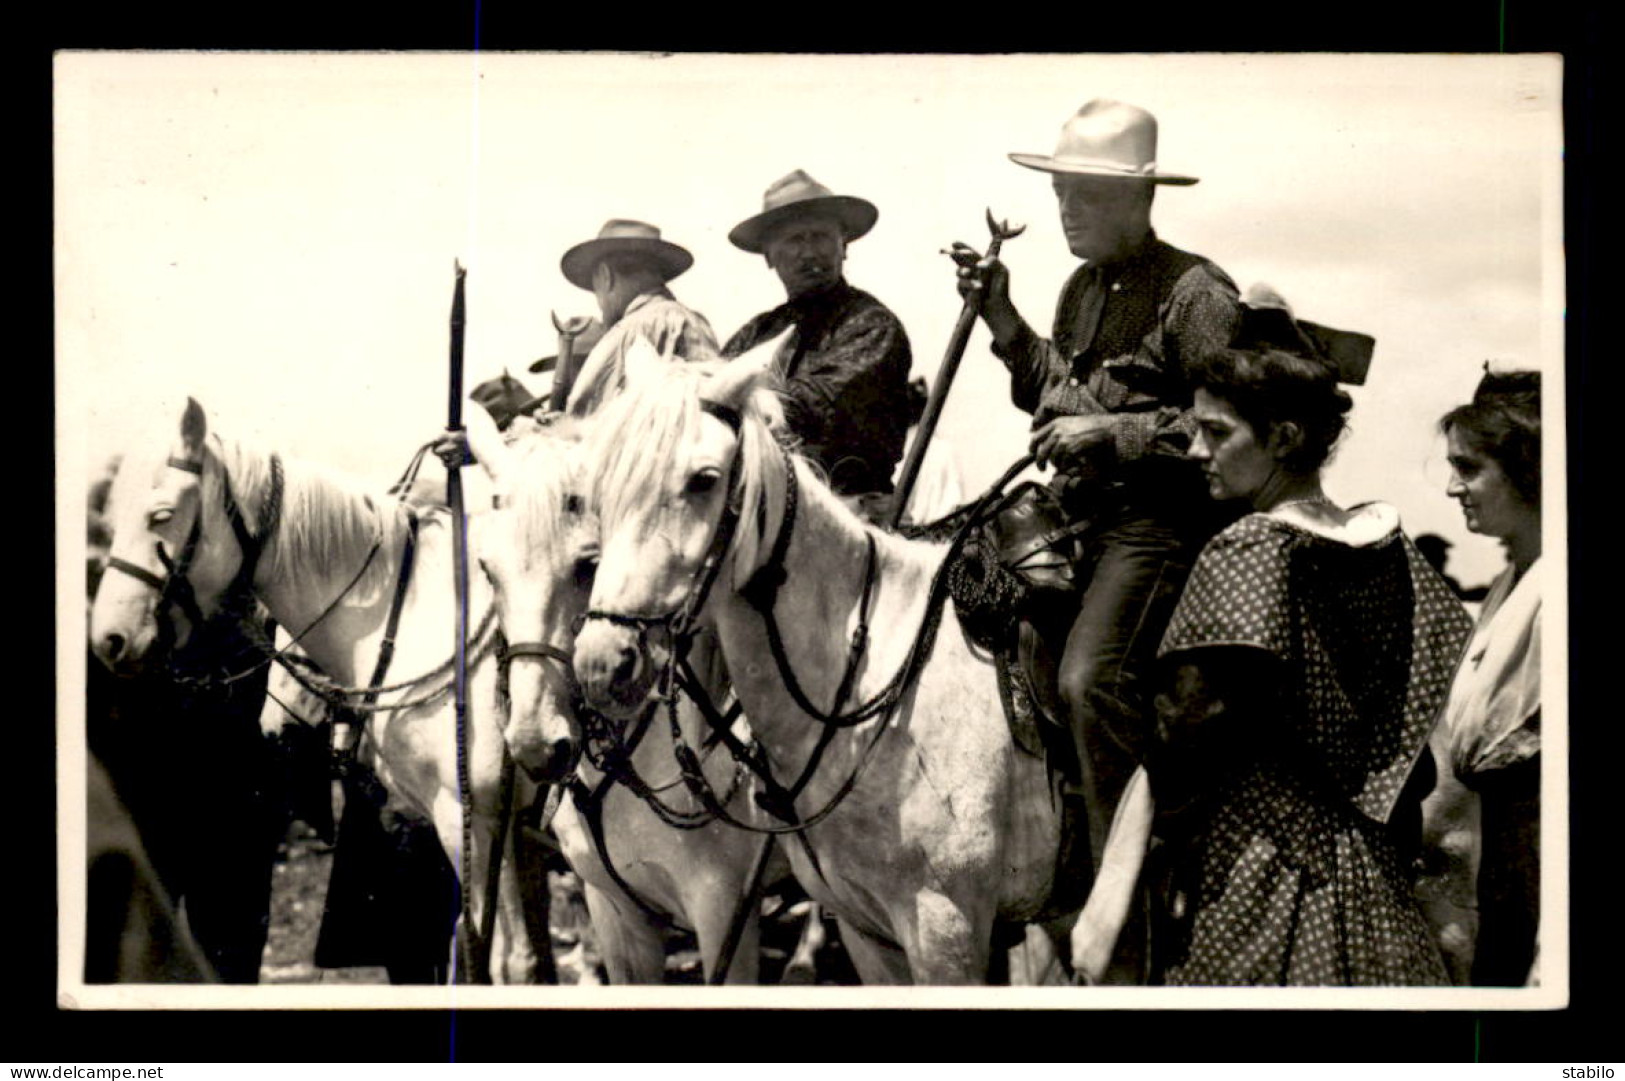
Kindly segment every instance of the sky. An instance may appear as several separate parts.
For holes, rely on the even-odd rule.
[[[1551,56],[1312,55],[802,56],[797,55],[59,53],[54,71],[58,478],[69,537],[84,480],[156,422],[173,431],[185,395],[197,397],[218,430],[387,483],[446,421],[449,312],[455,263],[467,266],[466,388],[507,369],[540,394],[547,380],[524,369],[556,348],[550,315],[595,314],[593,297],[563,280],[558,258],[612,217],[651,221],[696,258],[672,289],[725,335],[784,296],[762,259],[731,247],[727,231],[759,210],[765,188],[794,168],[879,206],[878,226],[848,249],[847,278],[893,308],[911,336],[916,372],[934,374],[960,306],[945,248],[957,240],[985,247],[984,210],[1028,228],[1004,248],[1017,307],[1046,334],[1060,286],[1072,267],[1047,176],[1010,163],[1009,151],[1050,153],[1065,119],[1092,97],[1128,100],[1159,116],[1161,168],[1202,178],[1194,187],[1161,189],[1152,216],[1161,237],[1217,261],[1242,286],[1270,282],[1304,318],[1376,337],[1374,364],[1326,483],[1335,500],[1394,502],[1411,533],[1438,532],[1455,542],[1451,571],[1469,585],[1488,581],[1504,558],[1493,541],[1468,535],[1451,500],[1437,417],[1469,397],[1487,357],[1561,372],[1563,335],[1561,60]],[[1024,452],[1029,418],[1009,403],[1008,378],[977,327],[940,427],[976,491]],[[1561,381],[1547,381],[1548,432],[1561,432]],[[1548,441],[1548,476],[1560,477],[1561,441]]]

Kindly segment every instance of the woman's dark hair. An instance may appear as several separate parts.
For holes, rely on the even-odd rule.
[[[1276,425],[1289,421],[1298,424],[1303,434],[1302,442],[1281,460],[1282,467],[1296,473],[1311,473],[1325,463],[1346,428],[1346,416],[1353,403],[1349,395],[1339,387],[1334,369],[1328,362],[1266,346],[1258,348],[1234,348],[1203,357],[1189,367],[1193,389],[1200,388],[1228,403],[1261,441],[1266,438]]]
[[[1475,391],[1472,401],[1451,410],[1439,422],[1440,431],[1447,436],[1457,430],[1468,446],[1494,460],[1502,469],[1518,496],[1530,506],[1539,506],[1541,489],[1540,463],[1541,441],[1540,406],[1540,373],[1535,371],[1514,371],[1503,373],[1486,372]]]

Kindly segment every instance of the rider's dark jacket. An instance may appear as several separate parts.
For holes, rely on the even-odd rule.
[[[837,494],[893,491],[892,474],[902,456],[908,421],[908,383],[911,354],[907,335],[899,319],[877,299],[841,280],[824,289],[803,295],[749,320],[723,347],[724,356],[733,358],[793,327],[776,355],[776,366],[783,380],[786,423],[801,442],[801,451],[823,468]]]

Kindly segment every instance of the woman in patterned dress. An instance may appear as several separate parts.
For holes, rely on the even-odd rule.
[[[1518,986],[1533,982],[1539,905],[1539,876],[1541,519],[1540,504],[1540,375],[1532,371],[1486,372],[1470,402],[1447,413],[1439,425],[1447,439],[1452,478],[1446,493],[1460,502],[1468,530],[1503,541],[1509,563],[1491,586],[1452,688],[1436,744],[1444,750],[1455,777],[1479,799],[1479,848],[1477,872],[1478,935],[1470,974],[1473,985]]]
[[[1196,435],[1189,455],[1201,463],[1214,498],[1245,500],[1254,510],[1214,537],[1198,559],[1161,645],[1163,692],[1157,699],[1158,745],[1147,765],[1157,808],[1151,882],[1161,898],[1156,965],[1166,983],[1210,985],[1422,985],[1447,983],[1444,965],[1412,894],[1411,868],[1420,831],[1420,803],[1435,775],[1426,744],[1471,623],[1459,603],[1399,527],[1396,510],[1378,502],[1343,509],[1323,493],[1320,470],[1344,428],[1351,399],[1338,385],[1338,367],[1308,335],[1244,330],[1244,340],[1270,343],[1211,356],[1194,371]]]

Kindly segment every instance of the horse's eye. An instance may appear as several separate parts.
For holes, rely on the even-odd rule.
[[[564,498],[564,509],[566,513],[573,515],[579,515],[583,509],[583,501],[581,495],[574,493],[569,493]]]
[[[174,509],[166,507],[161,507],[151,511],[148,516],[149,526],[154,527],[163,525],[170,521],[174,516]]]
[[[692,475],[689,479],[685,488],[686,493],[690,495],[702,495],[708,493],[714,489],[720,479],[720,471],[713,469],[704,469]]]

